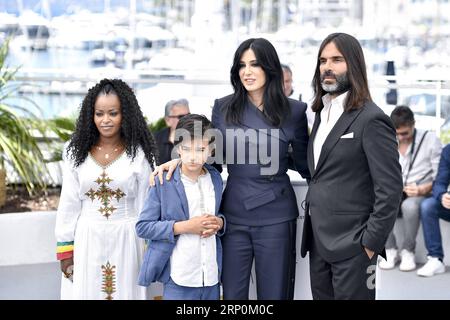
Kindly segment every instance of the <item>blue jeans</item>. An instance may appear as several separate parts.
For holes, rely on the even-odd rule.
[[[212,286],[196,287],[189,287],[177,285],[170,277],[168,282],[164,284],[164,288],[163,299],[166,300],[219,300],[220,296],[220,285],[218,284]]]
[[[421,207],[421,218],[424,235],[425,245],[429,256],[438,258],[443,259],[444,255],[442,246],[442,242],[439,221],[440,217],[445,220],[450,221],[450,210],[443,207],[439,201],[432,197],[422,200]]]

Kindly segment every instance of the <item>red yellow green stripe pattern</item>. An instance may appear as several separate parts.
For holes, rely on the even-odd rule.
[[[57,242],[57,259],[60,260],[61,260],[73,257],[74,243],[73,241],[69,242]]]

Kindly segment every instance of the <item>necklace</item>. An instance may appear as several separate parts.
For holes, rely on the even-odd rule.
[[[111,156],[118,151],[119,151],[120,144],[118,145],[111,150],[113,151],[111,151],[106,152],[105,150],[104,157],[105,159],[109,159],[110,157]],[[103,149],[103,147],[97,146],[94,147],[99,151],[102,151]]]

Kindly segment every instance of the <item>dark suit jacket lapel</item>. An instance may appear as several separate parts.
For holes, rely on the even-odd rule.
[[[327,137],[322,147],[319,159],[314,173],[319,171],[326,159],[329,154],[341,137],[356,118],[362,110],[362,108],[343,113]]]
[[[272,125],[266,118],[263,113],[256,108],[251,102],[247,102],[246,108],[245,108],[241,122],[241,125],[245,131],[247,129],[252,129],[257,131],[258,135],[263,134],[269,137],[272,137],[271,133],[271,129],[280,129],[278,139],[282,141],[287,142],[287,138],[282,127],[278,128]],[[266,131],[259,131],[263,129]]]
[[[314,150],[313,145],[317,130],[321,121],[320,115],[320,111],[315,113],[315,118],[313,126],[309,140],[307,153],[307,157],[308,167],[311,174],[311,176],[313,176],[315,172],[314,163]]]

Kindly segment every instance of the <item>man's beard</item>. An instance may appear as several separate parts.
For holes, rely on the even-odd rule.
[[[348,79],[347,72],[340,74],[337,75],[330,71],[326,71],[320,76],[321,82],[321,86],[323,90],[330,94],[340,94],[345,92],[349,90],[350,86],[349,80]],[[324,78],[328,76],[332,76],[336,79],[334,84],[328,84],[324,83]]]

